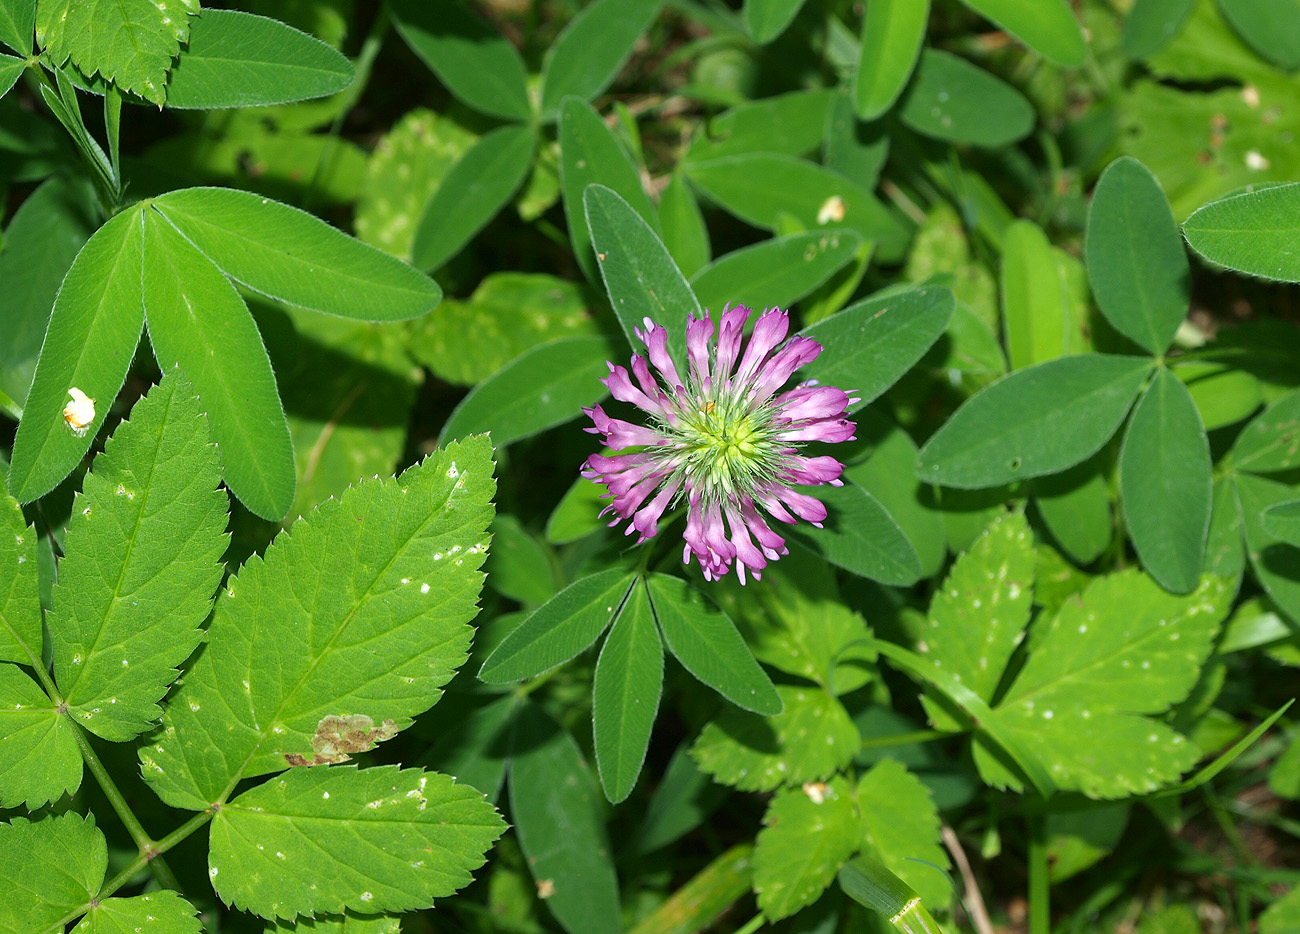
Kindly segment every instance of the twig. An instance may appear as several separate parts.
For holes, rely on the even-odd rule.
[[[994,934],[994,929],[964,850],[955,831],[948,824],[941,827],[941,836],[963,880],[964,890],[963,903],[978,934]]]

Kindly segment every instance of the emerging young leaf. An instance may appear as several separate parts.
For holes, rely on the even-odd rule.
[[[851,761],[860,744],[860,735],[841,702],[820,689],[778,685],[784,712],[769,718],[730,708],[704,727],[690,752],[702,770],[714,776],[716,780],[746,791],[766,791],[785,785],[824,780]],[[808,742],[814,736],[820,741]]]
[[[774,921],[788,916],[816,900],[830,884],[840,868],[861,844],[860,828],[855,811],[853,793],[847,781],[838,775],[828,783],[810,783],[801,788],[783,789],[772,798],[764,817],[764,828],[758,835],[754,852],[754,884],[759,906],[767,918]]]
[[[222,900],[266,918],[290,918],[301,914],[411,910],[430,906],[435,898],[448,896],[471,881],[470,872],[483,864],[487,850],[506,828],[503,819],[478,791],[441,774],[382,765],[358,771],[355,767],[295,769],[252,789],[226,803],[212,821],[209,877]]]
[[[600,653],[592,689],[592,711],[594,742],[599,774],[607,797],[613,803],[624,800],[631,792],[642,768],[662,692],[663,676],[663,653],[648,595],[644,587],[634,586]]]
[[[118,743],[146,731],[161,713],[158,703],[176,676],[176,669],[198,645],[223,569],[220,559],[226,547],[227,497],[218,489],[221,473],[217,451],[209,439],[206,420],[188,382],[174,369],[133,408],[129,421],[122,421],[86,476],[69,521],[49,621],[55,676],[71,717],[97,735]]]
[[[346,749],[329,752],[318,733],[340,718],[365,718],[367,746],[400,728],[439,699],[439,689],[465,660],[483,576],[478,570],[486,552],[493,488],[490,446],[481,436],[442,448],[397,478],[361,482],[298,521],[260,556],[249,560],[221,594],[209,629],[207,647],[171,698],[157,743],[140,749],[144,775],[163,799],[176,806],[199,809],[227,798],[242,778],[277,771],[293,763],[341,762]]]
[[[163,889],[152,893],[128,898],[113,897],[102,900],[91,908],[73,930],[73,934],[136,934],[143,931],[160,934],[199,934],[203,929],[196,908],[174,891]]]
[[[858,781],[857,796],[863,827],[863,850],[879,859],[919,894],[925,904],[936,908],[948,904],[953,894],[951,883],[943,872],[949,865],[947,853],[940,843],[940,820],[929,789],[898,760],[886,759],[875,766]]]
[[[0,889],[7,894],[0,902],[0,932],[40,932],[72,910],[87,904],[102,885],[108,862],[105,838],[91,817],[84,817],[74,811],[36,821],[17,816],[0,825]]]

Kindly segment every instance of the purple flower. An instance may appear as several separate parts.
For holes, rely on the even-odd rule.
[[[808,382],[780,392],[796,370],[814,361],[823,348],[817,341],[797,335],[786,342],[790,317],[776,307],[760,315],[742,355],[742,332],[752,310],[740,305],[722,313],[715,346],[712,319],[690,317],[687,328],[688,378],[682,380],[667,350],[667,330],[648,319],[636,335],[647,347],[647,356],[632,355],[631,371],[611,363],[605,383],[615,399],[635,405],[648,415],[644,426],[608,416],[599,405],[584,410],[595,426],[586,430],[601,436],[615,455],[591,455],[582,475],[606,486],[612,501],[603,512],[617,515],[610,525],[630,519],[625,534],[638,533],[640,542],[657,535],[659,521],[669,507],[685,501],[687,512],[683,561],[697,557],[707,580],[721,579],[734,562],[742,584],[747,567],[757,580],[768,563],[789,552],[782,537],[769,526],[767,517],[794,525],[800,518],[820,527],[827,510],[817,498],[796,490],[795,485],[841,485],[842,466],[833,456],[801,456],[799,446],[806,441],[839,442],[854,439],[854,424],[842,416],[856,400],[840,389]]]

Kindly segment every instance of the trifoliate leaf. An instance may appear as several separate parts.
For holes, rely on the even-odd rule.
[[[279,770],[294,761],[342,761],[336,753],[320,758],[311,741],[327,717],[367,717],[374,728],[361,729],[355,752],[399,728],[438,700],[441,688],[466,658],[479,593],[493,490],[491,448],[480,436],[441,449],[399,477],[363,482],[301,519],[272,543],[263,557],[251,558],[220,596],[209,630],[207,647],[170,700],[157,743],[141,748],[142,772],[168,804],[198,809],[226,798],[241,778]]]
[[[700,767],[721,782],[743,790],[769,791],[779,786],[826,779],[849,762],[860,746],[860,735],[840,701],[820,689],[777,686],[784,706],[783,714],[767,718],[732,708],[705,726],[690,752]]]
[[[30,811],[57,799],[66,792],[76,792],[82,777],[82,761],[70,721],[58,711],[55,704],[26,672],[14,665],[0,663],[0,807],[15,807],[23,803]]]
[[[98,74],[122,88],[161,106],[165,99],[166,74],[189,35],[189,16],[199,14],[199,0],[180,0],[171,6],[158,0],[43,0],[38,6],[36,29],[38,44],[44,47],[53,64],[61,65],[69,59],[88,78]]]
[[[220,458],[209,436],[204,413],[189,383],[174,369],[134,407],[129,420],[121,423],[84,480],[68,524],[49,622],[56,679],[73,718],[93,733],[115,742],[128,741],[147,729],[162,714],[158,704],[177,674],[176,669],[200,643],[202,627],[223,572],[228,504],[221,482]]]
[[[861,841],[850,786],[843,778],[837,777],[828,783],[811,783],[803,788],[784,789],[773,798],[764,817],[764,828],[758,835],[754,852],[754,885],[760,908],[769,920],[783,919],[816,900],[834,879],[839,869],[858,848]]]
[[[982,700],[990,701],[1013,652],[1022,639],[1031,613],[1036,556],[1031,532],[1023,514],[1018,512],[1002,516],[956,561],[931,603],[929,624],[923,634],[924,643],[933,662],[976,693]],[[942,729],[959,729],[955,721],[937,705],[925,705],[933,723]]]
[[[30,665],[39,664],[42,648],[42,629],[37,566],[37,533],[27,525],[18,503],[6,493],[0,490],[0,661],[12,661]]]
[[[108,898],[91,908],[73,930],[73,934],[199,934],[203,927],[197,916],[197,909],[176,892],[164,889],[144,895],[128,898]]]
[[[944,872],[949,866],[948,855],[940,843],[940,820],[930,792],[920,780],[896,760],[884,760],[860,778],[857,791],[863,830],[862,848],[877,858],[909,885],[929,908],[943,907],[952,898],[953,890]]]
[[[36,822],[18,816],[0,825],[0,890],[6,894],[0,900],[0,933],[17,934],[44,930],[74,909],[86,904],[102,885],[107,864],[107,849],[104,837],[92,818],[69,812],[56,817],[48,816]]]
[[[470,872],[483,864],[486,851],[505,829],[505,823],[480,792],[437,773],[387,766],[364,769],[297,769],[254,788],[224,805],[212,822],[208,873],[219,896],[232,905],[267,918],[317,913],[402,911],[430,906],[434,898],[448,896],[471,881]]]
[[[994,713],[999,727],[1012,733],[1048,767],[1059,787],[1079,790],[1094,798],[1110,798],[1154,790],[1189,768],[1200,755],[1192,743],[1162,723],[1137,715],[1162,713],[1192,690],[1231,600],[1232,592],[1225,580],[1206,577],[1194,593],[1180,597],[1167,592],[1147,576],[1133,569],[1095,581],[1079,599],[1070,599],[1034,639],[1034,650]],[[1019,782],[979,743],[975,760],[986,780],[1001,787],[1018,787]]]

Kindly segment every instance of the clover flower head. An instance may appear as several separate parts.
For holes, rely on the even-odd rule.
[[[632,404],[646,413],[645,425],[611,417],[598,405],[584,410],[595,426],[586,430],[601,437],[614,454],[588,457],[582,475],[606,486],[611,501],[602,514],[615,513],[611,526],[628,519],[625,534],[638,533],[640,542],[653,537],[667,508],[685,502],[687,514],[683,560],[698,559],[707,580],[721,579],[734,566],[742,584],[748,570],[757,580],[768,563],[789,552],[784,539],[769,526],[768,517],[792,525],[801,519],[819,527],[827,515],[825,505],[796,486],[841,485],[842,464],[832,456],[804,456],[798,452],[805,441],[838,442],[853,440],[855,425],[842,416],[856,400],[843,390],[809,381],[781,391],[796,370],[814,361],[823,349],[817,341],[800,335],[787,339],[789,315],[775,307],[761,314],[742,353],[743,330],[753,311],[741,305],[722,312],[715,343],[714,324],[706,312],[704,318],[689,317],[686,336],[689,371],[683,380],[667,350],[667,330],[648,318],[636,334],[648,350],[646,356],[632,355],[631,370],[610,363],[605,383],[616,400]]]

